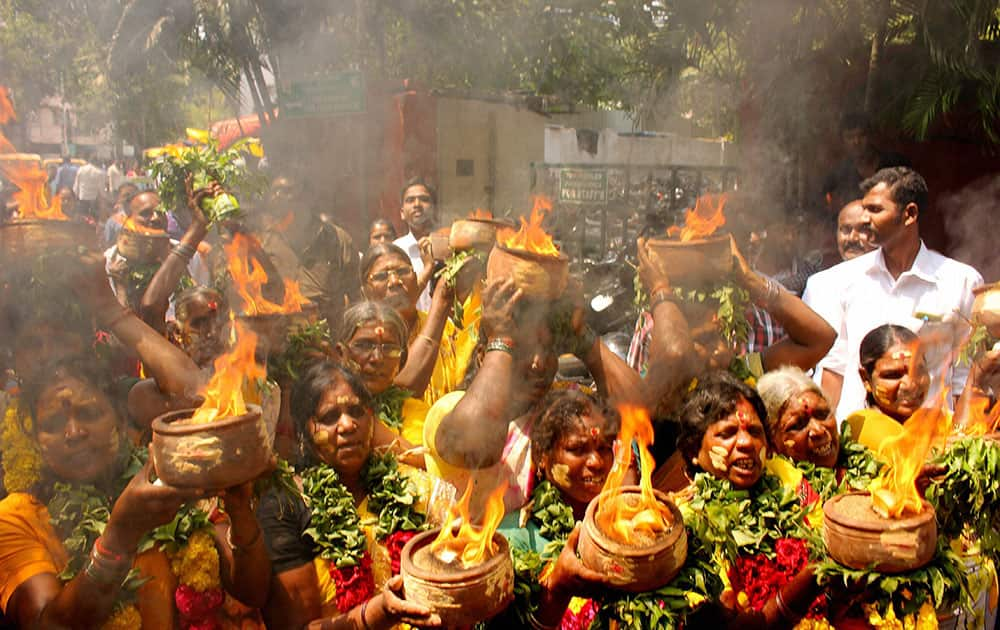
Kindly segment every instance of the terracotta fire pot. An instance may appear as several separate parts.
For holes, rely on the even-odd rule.
[[[288,331],[291,324],[291,314],[276,313],[259,315],[238,315],[237,320],[256,334],[258,338],[257,343],[257,355],[264,356],[273,353],[281,352],[285,347]]]
[[[934,508],[924,500],[924,509],[918,514],[899,519],[885,519],[873,510],[870,495],[866,492],[850,492],[830,498],[824,505],[824,523],[823,538],[830,556],[843,565],[856,569],[865,569],[871,567],[877,572],[891,574],[907,572],[921,567],[930,562],[936,550],[937,530]]]
[[[434,231],[430,234],[429,238],[431,242],[432,255],[435,260],[445,260],[451,255],[451,249],[449,244],[450,238],[451,227],[445,227]]]
[[[483,219],[461,219],[453,222],[450,233],[449,245],[452,250],[478,249],[487,253],[493,247],[496,241],[496,235],[498,227],[511,227],[509,223],[495,220]]]
[[[668,276],[672,284],[684,286],[699,286],[714,283],[731,272],[733,268],[733,259],[729,236],[723,235],[702,240],[682,241],[663,239],[648,239],[647,244],[651,258]]]
[[[273,447],[259,406],[247,405],[248,413],[240,416],[221,419],[211,423],[197,424],[184,423],[194,414],[194,409],[179,410],[162,415],[153,420],[151,453],[156,474],[166,484],[181,488],[196,488],[210,490],[229,488],[258,477],[270,464]]]
[[[972,318],[975,323],[986,327],[991,336],[1000,338],[1000,282],[982,286],[973,290],[975,298],[972,310]]]
[[[512,278],[516,286],[521,289],[527,298],[551,300],[558,298],[566,288],[568,280],[568,259],[562,252],[557,256],[545,256],[526,251],[509,249],[497,244],[490,254],[487,265],[487,280]]]
[[[643,592],[655,590],[669,583],[683,567],[687,557],[687,536],[681,513],[674,503],[662,492],[654,490],[658,500],[669,508],[672,518],[672,527],[650,546],[644,547],[631,546],[611,538],[601,530],[595,520],[596,509],[601,496],[621,497],[640,494],[639,486],[627,486],[619,489],[606,491],[590,502],[585,514],[578,546],[578,551],[584,565],[607,576],[622,590],[630,592]]]
[[[117,241],[117,249],[121,256],[134,263],[159,263],[165,259],[169,252],[171,245],[169,236],[165,233],[159,234],[146,234],[123,228],[119,233]]]
[[[417,535],[407,542],[401,553],[401,572],[406,600],[426,606],[441,617],[444,628],[471,626],[477,622],[491,618],[506,608],[513,599],[514,574],[509,547],[506,539],[498,533],[492,537],[497,551],[481,564],[467,569],[456,569],[452,570],[429,566],[421,562],[420,557],[427,557],[429,550],[420,552],[438,537],[440,529],[435,529]]]
[[[96,234],[92,226],[74,221],[27,219],[13,221],[0,225],[0,257],[4,270],[30,270],[35,260],[42,255],[57,253],[76,255],[82,250],[96,250]],[[64,273],[60,268],[59,273]]]

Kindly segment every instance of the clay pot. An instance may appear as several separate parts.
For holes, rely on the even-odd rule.
[[[27,219],[13,221],[0,225],[0,261],[5,271],[30,271],[35,260],[43,255],[57,254],[78,255],[80,250],[97,249],[96,236],[93,226],[71,221]],[[58,273],[63,274],[61,268]]]
[[[117,241],[117,252],[131,263],[159,263],[165,259],[169,252],[171,245],[169,236],[165,233],[159,234],[146,234],[126,229],[122,229],[119,233]]]
[[[256,478],[270,466],[273,446],[260,407],[248,404],[248,413],[241,416],[227,418],[204,424],[183,423],[194,414],[194,409],[179,410],[162,415],[153,420],[151,453],[156,474],[164,483],[181,488],[197,488],[211,490],[228,488]]]
[[[435,529],[417,535],[406,543],[401,553],[401,572],[406,600],[426,606],[441,617],[444,626],[448,628],[470,626],[480,621],[491,618],[506,608],[512,602],[514,581],[513,568],[508,542],[501,534],[494,534],[493,541],[497,549],[496,553],[481,564],[467,569],[450,571],[420,566],[414,563],[414,558],[418,551],[427,546],[436,538],[441,530]]]
[[[516,286],[522,290],[526,298],[552,300],[558,298],[565,290],[568,280],[568,259],[562,252],[557,256],[544,256],[520,250],[509,249],[498,244],[492,249],[487,264],[487,280],[512,278]]]
[[[435,260],[445,260],[451,255],[451,249],[449,244],[451,228],[445,227],[434,231],[430,234],[429,238],[431,242],[432,255]]]
[[[729,235],[723,235],[702,240],[678,241],[663,239],[648,239],[647,244],[651,259],[669,278],[672,284],[683,286],[700,286],[714,283],[731,272],[734,267]]]
[[[972,309],[972,318],[975,323],[986,327],[992,337],[1000,337],[1000,283],[994,283],[974,289],[973,293],[975,297]]]
[[[261,315],[238,315],[237,320],[241,322],[243,326],[253,331],[257,336],[257,355],[265,356],[273,352],[281,352],[286,344],[288,331],[290,324],[290,314],[273,313]]]
[[[934,508],[924,500],[924,508],[919,514],[899,519],[884,519],[872,509],[870,495],[866,492],[850,492],[830,498],[824,505],[824,523],[823,538],[830,556],[843,565],[855,569],[865,569],[871,567],[877,572],[891,574],[907,572],[921,567],[930,562],[936,550],[937,530]]]
[[[486,253],[495,245],[497,229],[501,227],[512,227],[509,223],[501,221],[484,219],[459,219],[452,224],[450,235],[449,244],[452,250],[478,249]]]
[[[578,552],[584,565],[610,578],[621,590],[629,592],[643,592],[655,590],[669,583],[683,567],[687,557],[687,536],[681,513],[674,503],[662,492],[654,490],[657,499],[669,508],[673,521],[672,528],[648,547],[630,546],[612,539],[603,532],[595,521],[595,513],[601,496],[618,496],[641,493],[639,486],[627,486],[607,491],[590,502],[586,511],[578,544]]]

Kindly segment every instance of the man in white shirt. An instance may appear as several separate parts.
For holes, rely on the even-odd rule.
[[[874,250],[878,246],[872,241],[870,226],[865,215],[861,199],[856,199],[846,204],[838,214],[836,241],[841,261],[847,261]],[[808,278],[802,298],[803,302],[824,318],[835,330],[839,330],[839,289],[838,285],[843,275],[837,272],[839,267],[835,266],[814,274]],[[818,366],[814,369],[813,378],[818,384],[822,383],[822,368]]]
[[[973,298],[972,290],[983,283],[982,276],[973,268],[928,249],[919,237],[918,214],[928,206],[927,186],[921,175],[907,167],[894,167],[881,170],[862,184],[864,216],[879,249],[839,264],[829,270],[832,279],[827,290],[835,294],[832,308],[821,307],[816,309],[839,333],[833,348],[820,364],[823,369],[823,388],[837,409],[836,417],[840,420],[865,406],[865,392],[859,373],[859,350],[862,339],[874,328],[887,323],[898,324],[917,331],[929,321],[954,320],[957,313],[966,318],[970,314]],[[968,371],[963,369],[949,370],[947,385],[956,396],[961,392]]]
[[[78,206],[80,213],[93,217],[96,213],[96,201],[100,193],[105,190],[106,180],[106,174],[104,170],[94,165],[89,161],[78,169],[73,186],[73,191],[79,201]]]
[[[407,181],[402,190],[400,218],[408,227],[408,233],[392,242],[405,251],[409,257],[419,280],[423,282],[423,289],[417,301],[417,307],[419,311],[427,312],[430,308],[431,298],[427,281],[429,269],[425,272],[425,262],[421,255],[421,239],[426,239],[434,228],[436,201],[436,190],[421,178],[416,177]],[[425,241],[423,245],[425,249],[429,247],[429,241]]]

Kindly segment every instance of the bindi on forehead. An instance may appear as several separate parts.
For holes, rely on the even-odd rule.
[[[908,350],[899,350],[891,353],[890,358],[894,360],[910,360],[913,356],[912,352]]]

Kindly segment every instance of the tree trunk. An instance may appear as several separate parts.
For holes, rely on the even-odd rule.
[[[871,44],[868,73],[867,77],[864,104],[864,112],[870,116],[874,115],[875,100],[878,76],[880,70],[887,29],[887,24],[891,7],[891,0],[882,0],[878,17],[878,25]]]

